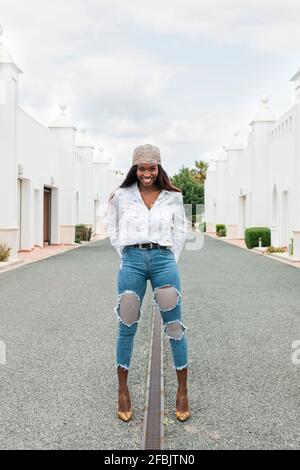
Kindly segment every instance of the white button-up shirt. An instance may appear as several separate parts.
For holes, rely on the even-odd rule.
[[[162,190],[158,197],[149,210],[142,198],[137,181],[128,188],[118,188],[111,199],[108,203],[104,220],[106,230],[110,239],[111,243],[121,257],[125,246],[140,243],[154,242],[169,247],[173,252],[177,263],[186,238],[187,230],[187,222],[183,202],[183,195],[179,192]]]

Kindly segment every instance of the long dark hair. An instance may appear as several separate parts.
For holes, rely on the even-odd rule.
[[[176,192],[181,192],[181,190],[172,184],[167,173],[159,163],[158,166],[158,174],[156,179],[154,183],[154,186],[159,189],[164,190]],[[118,188],[124,188],[129,187],[138,181],[137,174],[137,169],[138,165],[136,164],[131,167],[126,176],[124,180]],[[112,197],[115,191],[109,196],[109,202]]]

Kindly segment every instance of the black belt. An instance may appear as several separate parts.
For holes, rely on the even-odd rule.
[[[159,243],[155,243],[149,242],[151,243],[145,243],[130,245],[125,246],[128,247],[139,247],[140,249],[144,249],[151,248],[149,249],[156,248],[165,249],[169,249],[169,247],[168,246],[164,246],[157,244]]]

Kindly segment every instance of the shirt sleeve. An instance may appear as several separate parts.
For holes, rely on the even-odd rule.
[[[122,257],[122,253],[118,243],[119,241],[119,215],[118,198],[115,193],[108,202],[104,218],[104,228],[107,233],[112,245],[116,250],[120,257]]]
[[[184,207],[182,194],[177,194],[177,198],[173,215],[173,246],[172,246],[175,257],[176,264],[177,263],[181,252],[185,242],[187,234],[187,220]]]

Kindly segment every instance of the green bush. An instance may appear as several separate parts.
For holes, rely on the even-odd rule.
[[[261,238],[262,246],[263,247],[269,247],[271,244],[271,232],[270,228],[266,227],[250,227],[245,229],[245,241],[247,248],[251,249],[251,248],[260,246],[259,245],[259,238]]]
[[[223,224],[216,224],[216,235],[220,237],[226,236],[227,232],[226,226]]]
[[[84,224],[79,224],[75,226],[75,242],[79,243],[82,241],[90,241],[92,234],[92,227]]]
[[[0,262],[3,262],[8,261],[11,250],[12,249],[5,244],[0,243]]]

